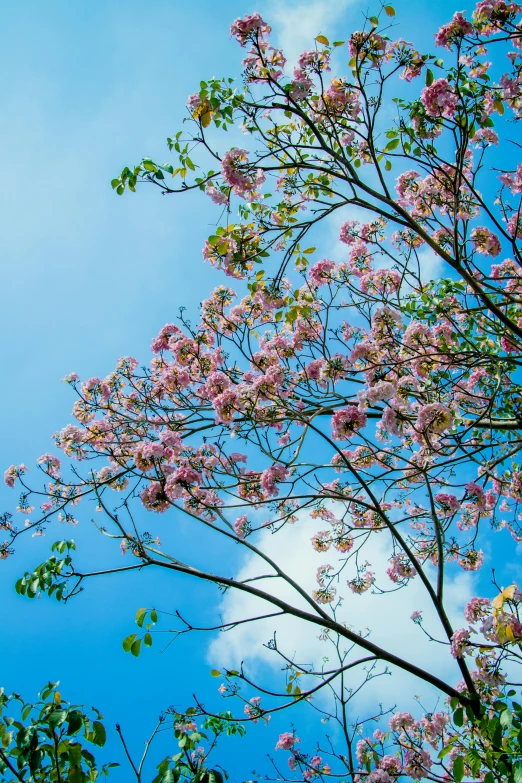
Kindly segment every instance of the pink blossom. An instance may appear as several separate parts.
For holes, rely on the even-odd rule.
[[[421,93],[421,100],[426,110],[428,116],[436,118],[440,117],[453,118],[457,107],[457,96],[446,79],[442,78],[434,81],[431,85],[424,88]]]
[[[356,758],[358,762],[361,767],[367,764],[369,755],[373,748],[373,744],[370,738],[365,738],[357,741],[356,746]]]
[[[244,539],[249,529],[249,524],[248,520],[247,515],[240,515],[234,523],[233,528],[236,534],[240,539]]]
[[[513,194],[517,194],[522,193],[522,164],[518,164],[515,173],[507,173],[500,176],[500,181],[510,189]]]
[[[40,465],[44,466],[44,470],[51,476],[58,479],[61,464],[59,459],[55,456],[51,454],[47,453],[38,458],[37,463]]]
[[[432,403],[422,407],[419,411],[416,423],[416,428],[424,433],[426,431],[438,434],[442,433],[450,429],[453,425],[454,417],[449,408],[441,403]]]
[[[330,531],[320,531],[313,536],[311,540],[313,548],[318,552],[323,552],[328,551],[332,543]]]
[[[365,779],[367,783],[392,783],[390,776],[386,770],[377,768],[372,771]]]
[[[419,194],[420,188],[420,184],[418,181],[421,176],[416,170],[408,170],[397,177],[395,189],[402,205],[410,205],[414,203]]]
[[[194,93],[189,96],[186,104],[192,115],[201,105],[202,101],[199,93]]]
[[[485,255],[494,257],[498,256],[501,251],[501,246],[498,236],[485,227],[475,227],[471,233],[471,240],[475,251]]]
[[[154,511],[158,513],[163,513],[171,506],[161,484],[158,482],[151,482],[148,486],[144,488],[140,494],[141,499],[143,504],[147,510]]]
[[[386,572],[390,579],[395,583],[399,583],[416,576],[417,572],[407,557],[402,554],[391,558],[391,565]]]
[[[332,279],[335,268],[335,262],[329,259],[324,259],[317,262],[309,269],[309,280],[317,287],[327,283]]]
[[[153,341],[151,345],[151,350],[155,353],[159,353],[164,350],[167,350],[169,346],[169,339],[173,336],[179,339],[182,335],[181,329],[173,324],[166,324],[160,331],[157,337]]]
[[[410,713],[406,712],[400,712],[393,715],[389,720],[389,726],[392,731],[400,731],[400,730],[412,728],[415,724],[414,718]]]
[[[279,491],[275,485],[285,480],[289,474],[288,469],[281,464],[274,464],[266,470],[262,472],[260,479],[260,483],[263,490],[268,497],[278,497]]]
[[[295,743],[300,742],[300,739],[290,732],[285,732],[280,735],[275,747],[276,750],[280,749],[287,750],[291,750],[295,744]]]
[[[345,222],[341,225],[340,232],[340,241],[348,245],[352,245],[358,240],[356,228],[360,225],[358,221],[350,220]]]
[[[433,764],[432,760],[428,753],[424,750],[415,748],[407,751],[404,757],[404,772],[411,777],[412,780],[418,780],[427,777]]]
[[[451,653],[454,658],[461,658],[470,649],[469,644],[471,632],[469,629],[458,629],[453,634],[451,638],[451,643],[450,647]]]
[[[331,586],[324,586],[312,592],[312,596],[315,601],[320,604],[327,604],[332,603],[335,597],[336,593],[336,589]]]
[[[486,598],[472,598],[465,607],[464,611],[464,615],[467,621],[473,624],[486,617],[491,606],[490,600]]]
[[[228,195],[219,189],[212,185],[207,184],[205,191],[214,203],[220,205],[225,205],[229,203],[229,199]]]
[[[342,134],[339,140],[341,146],[346,147],[352,144],[352,143],[354,139],[355,135],[354,131],[350,131],[349,133]]]
[[[507,224],[508,231],[513,237],[518,239],[522,239],[522,217],[518,213],[514,213],[509,220]]]
[[[435,36],[435,41],[436,45],[451,50],[451,45],[457,42],[466,35],[473,33],[473,25],[463,16],[463,12],[456,12],[451,22],[443,25]]]
[[[483,145],[489,145],[493,144],[498,146],[499,138],[497,133],[490,128],[479,128],[474,135],[472,139],[472,143],[476,146]]]
[[[271,30],[270,26],[265,23],[259,13],[255,12],[247,15],[242,19],[238,18],[232,24],[230,28],[231,37],[235,37],[238,42],[245,47],[247,40],[255,34],[259,35],[261,38],[270,34]]]
[[[394,776],[398,776],[402,770],[402,766],[400,760],[397,756],[385,755],[380,759],[379,763],[379,767],[384,770],[385,770]]]
[[[482,567],[484,559],[484,554],[482,550],[471,549],[458,558],[459,565],[466,571],[478,571]]]
[[[353,579],[347,581],[347,584],[350,590],[355,594],[362,594],[368,590],[375,582],[375,576],[374,572],[368,570]]]
[[[233,192],[237,195],[248,200],[252,200],[258,197],[257,189],[265,182],[265,175],[261,169],[253,170],[249,168],[248,153],[245,149],[233,148],[223,156],[221,168],[222,174],[227,184],[231,187]]]
[[[460,501],[454,495],[440,492],[435,495],[434,499],[439,505],[442,512],[446,515],[452,514],[460,509]]]
[[[12,464],[4,473],[4,480],[6,485],[10,487],[14,487],[15,482],[17,478],[26,473],[28,469],[25,465],[22,464],[17,466]]]
[[[345,408],[339,410],[335,412],[332,418],[332,437],[336,440],[344,441],[349,439],[357,432],[367,424],[367,416],[362,410],[354,405],[350,405]]]

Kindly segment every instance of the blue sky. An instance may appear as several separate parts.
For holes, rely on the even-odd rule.
[[[360,5],[339,0],[307,2],[179,2],[175,0],[95,0],[91,2],[8,0],[0,8],[3,43],[0,53],[0,75],[3,110],[0,131],[4,181],[0,192],[2,277],[1,326],[3,436],[0,445],[1,464],[32,463],[51,446],[50,435],[66,423],[73,400],[70,389],[59,379],[74,369],[84,378],[108,373],[122,354],[147,360],[150,340],[183,304],[193,310],[222,276],[202,264],[201,247],[217,214],[208,200],[198,196],[182,199],[162,198],[155,189],[142,188],[137,196],[116,197],[109,182],[125,166],[148,154],[160,162],[169,159],[164,139],[180,127],[185,100],[203,77],[238,74],[241,51],[228,35],[231,20],[255,8],[274,24],[276,37],[297,51],[311,46],[314,33],[334,31],[342,38],[359,25]],[[163,655],[149,654],[136,661],[121,651],[121,639],[133,630],[134,611],[168,596],[171,606],[216,601],[215,591],[164,575],[143,574],[140,578],[92,584],[87,594],[64,609],[45,600],[29,602],[14,595],[13,583],[22,570],[45,558],[51,538],[24,542],[18,555],[0,566],[3,603],[2,683],[7,691],[17,690],[30,699],[47,679],[60,679],[67,698],[96,704],[112,722],[119,718],[134,742],[144,738],[159,711],[173,702],[185,707],[199,677],[199,693],[214,693],[217,682],[209,677],[205,643],[184,638]],[[466,3],[412,3],[396,2],[401,36],[433,50],[431,33]],[[238,777],[251,771],[253,741],[231,766]],[[99,543],[87,527],[78,533],[87,552]],[[11,509],[17,504],[14,492],[2,488],[1,509]]]

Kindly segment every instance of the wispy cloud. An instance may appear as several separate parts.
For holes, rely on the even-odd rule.
[[[346,622],[356,631],[366,632],[370,628],[372,641],[455,684],[460,678],[457,667],[448,650],[429,640],[410,619],[413,610],[422,610],[427,628],[438,638],[442,638],[440,625],[419,578],[412,580],[408,587],[394,593],[353,595],[346,586],[345,579],[356,575],[351,568],[339,586],[339,593],[346,597],[338,613],[338,620]],[[288,656],[300,662],[320,666],[323,658],[331,655],[332,647],[320,638],[321,628],[287,616],[241,625],[232,631],[220,634],[210,645],[207,658],[212,665],[234,668],[245,659],[245,665],[252,674],[258,675],[267,666],[281,669],[281,659],[265,646],[276,631],[278,646]],[[313,550],[309,539],[318,529],[318,522],[309,518],[304,518],[273,535],[267,532],[261,540],[261,548],[268,555],[309,594],[316,588],[315,575],[317,567],[326,563],[335,563],[330,552],[321,555]],[[392,677],[378,678],[368,683],[364,689],[364,698],[373,697],[379,702],[394,704],[401,693],[408,700],[408,708],[412,707],[412,694],[418,695],[433,707],[436,698],[433,688],[396,669]],[[228,622],[273,611],[266,603],[243,593],[228,591],[219,610],[224,622]],[[463,623],[462,608],[472,595],[473,575],[456,570],[446,581],[446,602],[452,609],[457,628]],[[382,532],[366,545],[364,553],[382,584],[387,580],[385,571],[388,566],[389,542]],[[306,604],[298,598],[292,588],[276,579],[256,582],[256,585],[304,608]],[[244,580],[259,574],[259,561],[256,555],[248,555],[236,577]]]

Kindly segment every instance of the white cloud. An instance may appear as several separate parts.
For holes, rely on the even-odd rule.
[[[447,648],[430,641],[410,618],[413,610],[422,610],[426,627],[438,638],[443,638],[439,622],[418,577],[411,581],[408,587],[393,593],[378,595],[369,592],[361,596],[353,595],[345,584],[346,578],[356,576],[351,564],[337,590],[345,599],[337,617],[358,632],[370,628],[372,641],[454,684],[461,679],[459,671]],[[260,676],[266,665],[274,670],[281,668],[281,659],[265,646],[276,630],[278,646],[290,659],[320,667],[323,657],[331,657],[333,649],[328,643],[319,639],[321,628],[287,616],[242,625],[215,638],[209,646],[208,659],[212,666],[235,668],[244,660],[245,669],[255,676]],[[319,554],[312,549],[310,538],[324,524],[306,517],[272,535],[267,531],[262,537],[258,546],[309,594],[316,588],[315,575],[317,567],[326,563],[335,564],[334,552]],[[378,678],[366,684],[361,697],[393,705],[403,695],[402,708],[412,709],[413,694],[420,695],[433,710],[435,697],[433,688],[398,670],[390,677]],[[258,599],[236,591],[228,591],[219,611],[224,623],[276,610]],[[473,594],[474,575],[456,571],[447,579],[445,593],[446,603],[451,609],[456,627],[463,626],[462,608]],[[388,580],[385,574],[389,553],[389,540],[384,532],[375,536],[364,548],[364,558],[369,560],[381,584]],[[279,597],[304,608],[306,604],[289,585],[271,579],[256,582],[256,586],[274,593]],[[255,555],[248,555],[236,577],[244,579],[270,572]],[[361,679],[356,675],[355,684]]]
[[[337,37],[342,36],[343,32],[337,25],[349,7],[355,5],[356,0],[310,0],[306,2],[293,2],[286,0],[270,0],[266,17],[273,28],[278,46],[283,50],[288,62],[288,71],[294,67],[300,53],[314,47],[314,38],[320,34],[328,34],[335,29]]]
[[[425,282],[437,279],[443,274],[444,262],[441,257],[436,254],[429,248],[423,248],[418,254],[421,280]]]

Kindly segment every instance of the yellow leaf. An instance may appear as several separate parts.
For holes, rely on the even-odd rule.
[[[396,12],[395,13],[395,9],[392,6],[388,5],[384,6],[385,13],[390,17],[394,17]]]
[[[219,670],[213,669],[212,669],[210,673],[212,677],[219,677],[221,676],[221,672]]]
[[[492,605],[494,609],[501,609],[505,601],[513,598],[516,589],[515,585],[512,585],[506,588],[492,601]]]
[[[55,704],[60,704],[61,702],[61,695],[59,691],[56,691],[54,694],[54,700]]]
[[[191,116],[195,119],[199,118],[203,127],[208,127],[212,119],[213,113],[210,102],[206,98],[196,109]]]
[[[511,642],[515,642],[515,638],[512,630],[510,625],[507,625],[505,629],[506,634],[506,638]]]
[[[494,103],[494,107],[497,112],[500,116],[504,114],[504,106],[502,101],[500,100],[495,100]]]
[[[326,36],[322,35],[318,35],[315,40],[319,43],[320,43],[326,46],[329,46],[329,40]]]
[[[202,114],[200,118],[201,122],[203,128],[207,128],[210,124],[212,120],[213,114],[211,111],[208,111],[203,114]]]

